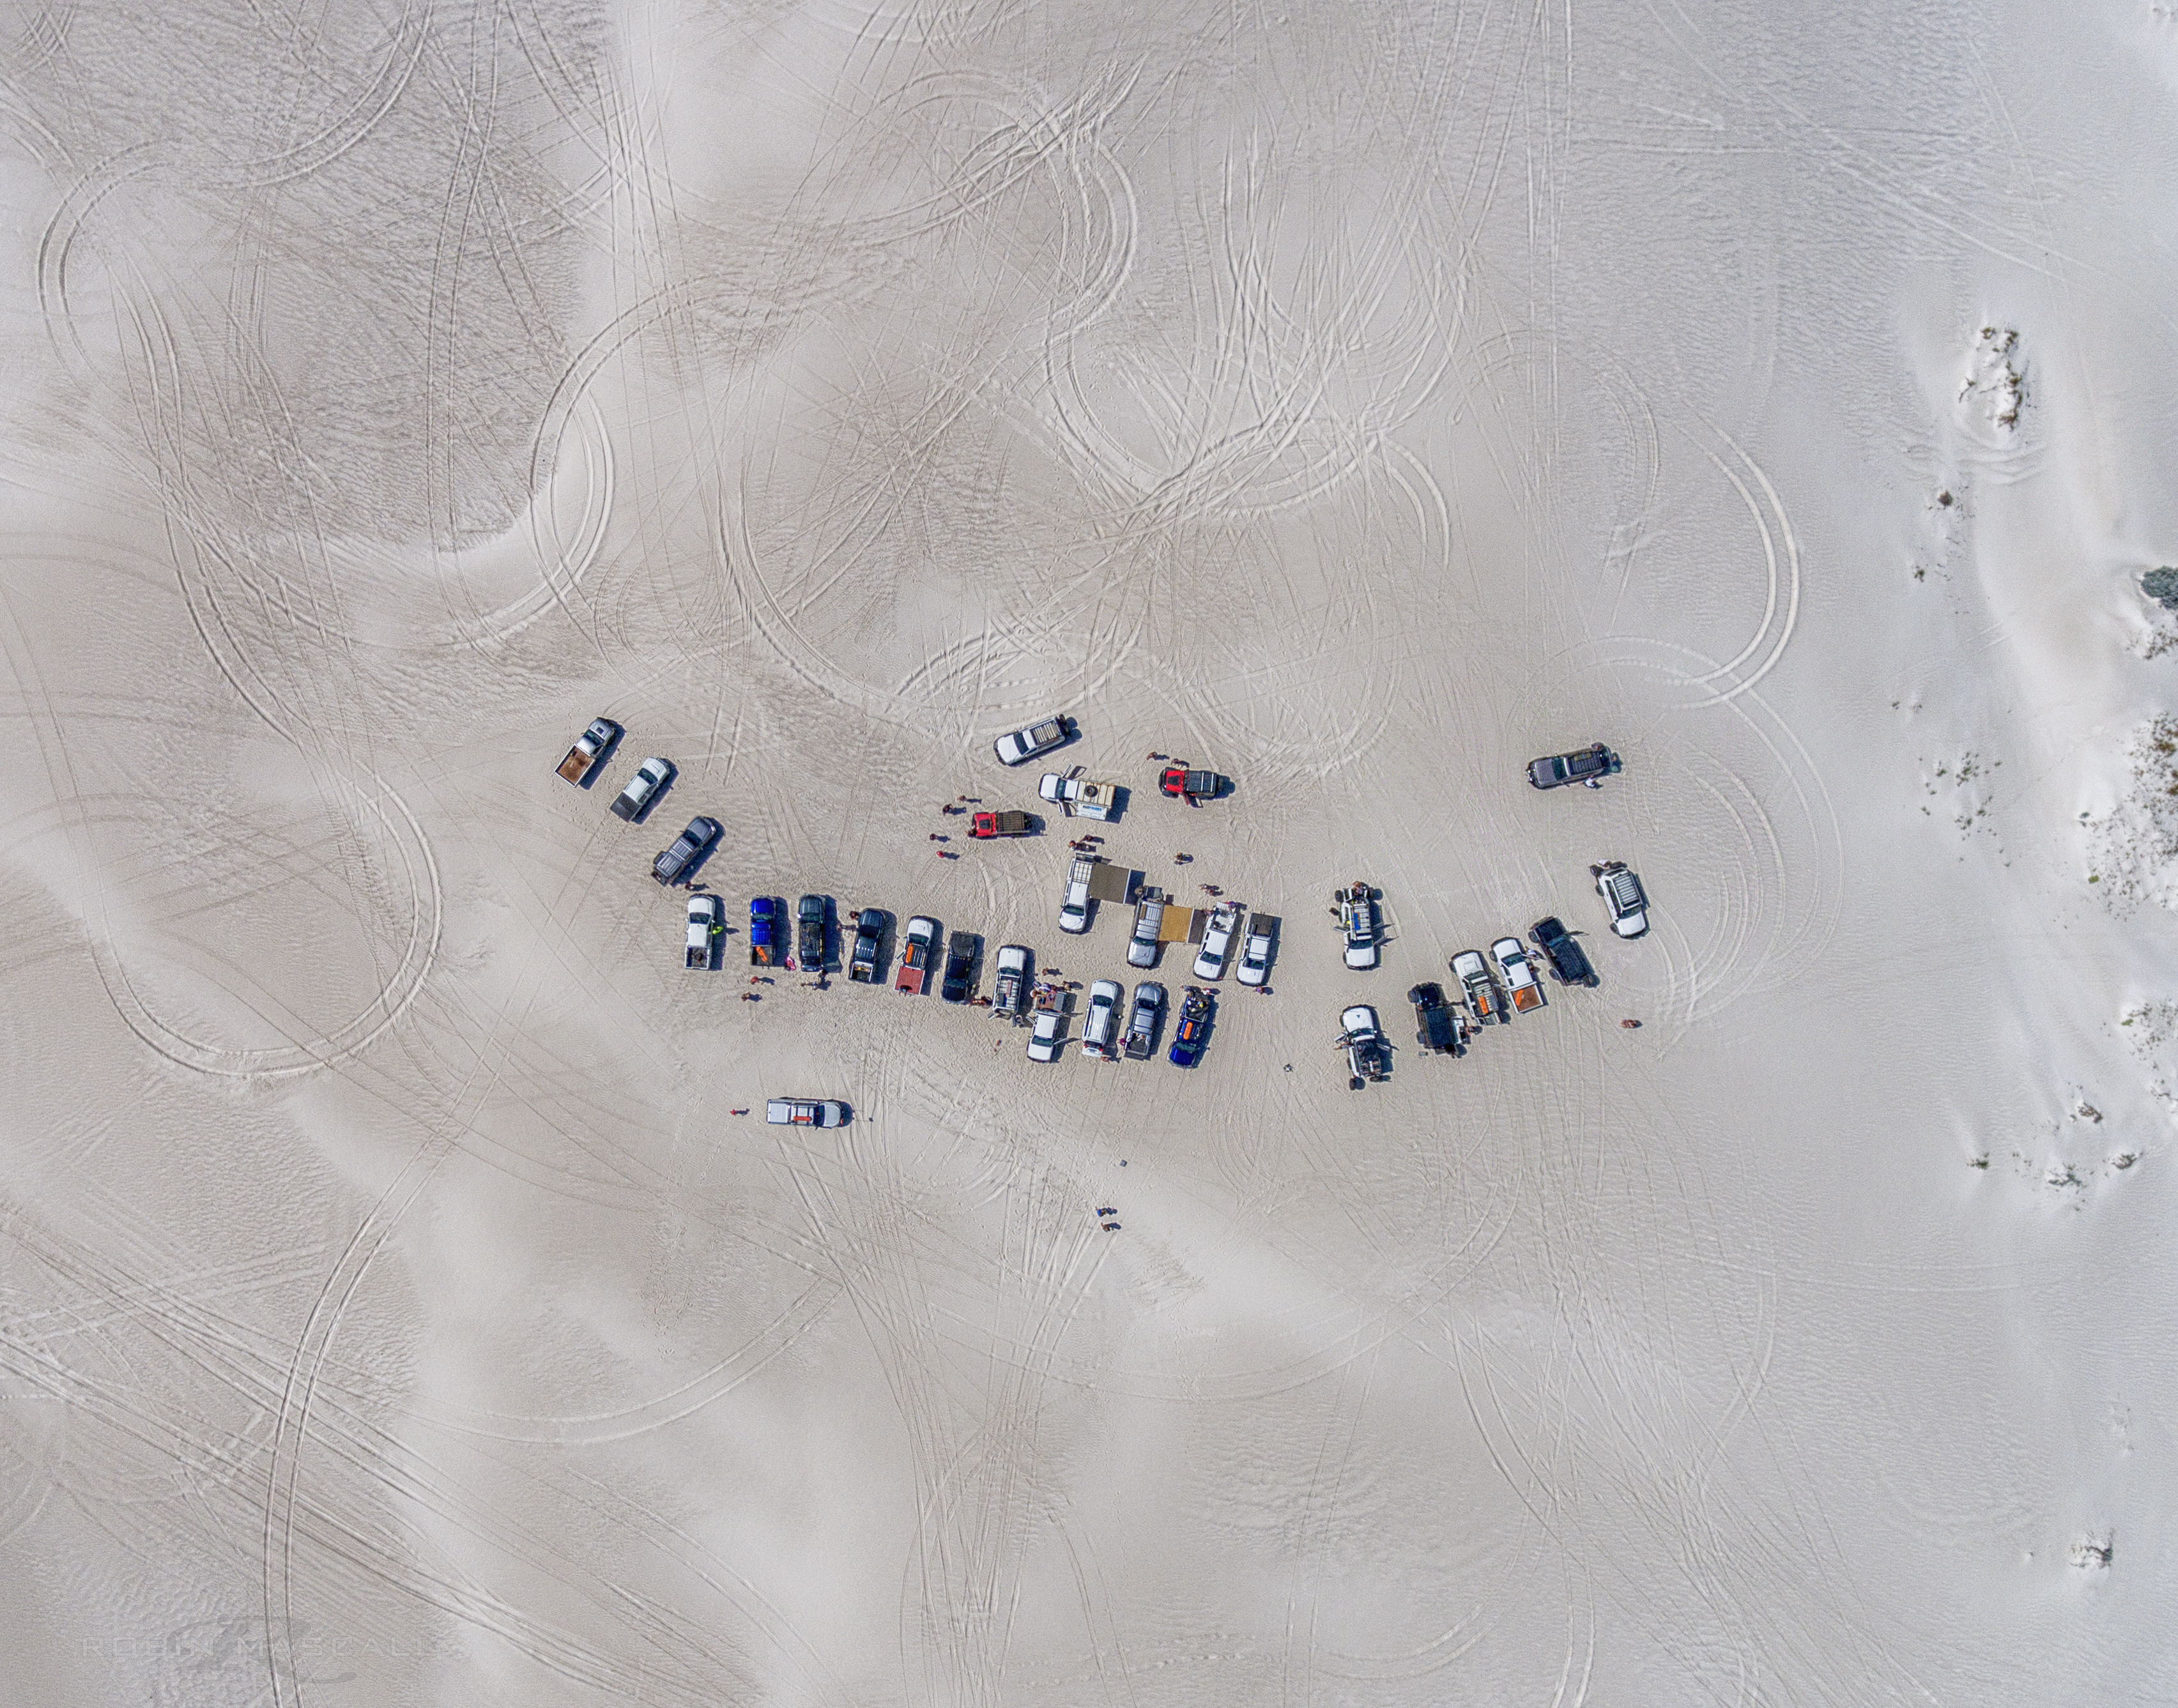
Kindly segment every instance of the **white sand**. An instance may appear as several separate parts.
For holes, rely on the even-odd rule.
[[[2094,1704],[2175,1697],[2170,1120],[2178,1105],[2178,745],[2162,741],[2178,627],[2136,584],[2178,553],[2170,237],[2178,205],[2178,20],[2159,5],[1374,7],[1190,4],[137,8],[85,3],[0,18],[0,616],[5,1001],[0,1002],[0,1698],[53,1704]],[[1287,921],[1269,998],[1228,989],[1204,1066],[1031,1064],[991,1015],[838,985],[682,972],[680,910],[646,863],[695,810],[727,827],[703,877],[730,899],[812,890],[1026,943],[1081,980],[1121,973],[1122,923],[1064,939],[1053,919],[1066,832],[934,859],[940,800],[1032,804],[988,740],[1053,707],[1081,718],[1077,761],[1137,790],[1109,850],[1187,892],[1209,881]],[[1371,1000],[1404,1045],[1408,985],[1552,911],[1584,932],[1604,983],[1355,1096],[1328,1045],[1341,1007]],[[1382,886],[1395,935],[1376,973],[1343,970],[1324,901],[1356,875]],[[1602,737],[1627,761],[1605,792],[1529,790],[1526,758]],[[1646,878],[1656,930],[1612,941],[1585,868],[1617,855]],[[1230,773],[1235,797],[1193,813],[1154,797],[1152,748]],[[600,711],[629,730],[599,789],[552,777],[566,741]],[[621,827],[605,803],[645,754],[682,767],[651,825]],[[760,1120],[776,1094],[847,1098],[852,1126],[790,1135]]]

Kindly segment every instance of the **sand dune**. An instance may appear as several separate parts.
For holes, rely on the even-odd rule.
[[[8,229],[0,421],[5,1100],[0,1100],[0,1575],[11,1696],[47,1703],[2118,1702],[2170,1696],[2165,1144],[2178,1095],[2178,744],[2166,683],[2178,621],[2140,582],[2178,557],[2166,259],[2178,32],[2164,9],[1096,6],[574,7],[25,8],[0,30]],[[1056,925],[1070,837],[1196,905],[1216,890],[1283,922],[1267,996],[1224,980],[1202,1064],[1033,1062],[992,1012],[747,963],[747,899],[813,892],[1032,948],[1053,977],[1189,979],[1184,945],[1134,974],[1117,906],[1078,939]],[[1551,913],[1577,930],[1601,975],[1440,1059],[1416,1048],[1406,988]],[[1119,821],[977,844],[940,805],[1040,805],[991,739],[1054,710],[1081,724],[1058,758],[1131,791]],[[648,881],[650,858],[699,811],[725,826],[698,879],[727,903],[721,969],[683,969],[683,899]],[[1358,877],[1383,892],[1382,967],[1344,968],[1330,896]],[[1338,1014],[1372,1002],[1397,1048],[1388,1083],[1349,1091]],[[1602,789],[1530,790],[1527,760],[1606,739],[1625,763]],[[1587,870],[1617,857],[1642,875],[1654,929],[1615,939]],[[1155,753],[1218,769],[1234,792],[1197,810],[1157,796]],[[552,770],[597,714],[627,728],[594,788]],[[641,826],[606,806],[648,755],[679,776]],[[844,1099],[844,1127],[769,1126],[768,1097]]]

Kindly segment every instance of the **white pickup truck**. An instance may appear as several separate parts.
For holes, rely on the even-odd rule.
[[[1085,933],[1089,928],[1092,906],[1089,887],[1097,863],[1092,858],[1078,858],[1070,864],[1064,887],[1059,917],[1059,929],[1071,934]]]
[[[1544,993],[1519,940],[1510,936],[1491,943],[1490,954],[1505,985],[1513,1012],[1525,1013],[1541,1008],[1545,1002]]]
[[[621,725],[609,718],[600,718],[593,721],[568,751],[557,767],[557,774],[570,783],[581,786],[605,752],[617,740],[622,733]]]
[[[1139,874],[1130,867],[1103,862],[1095,855],[1079,856],[1070,863],[1062,897],[1059,915],[1060,928],[1073,935],[1088,930],[1097,901],[1108,901],[1126,905],[1135,898]]]
[[[1222,978],[1239,924],[1242,914],[1237,906],[1221,904],[1212,914],[1204,934],[1194,968],[1195,976],[1207,982]]]
[[[1467,950],[1456,954],[1450,963],[1451,971],[1461,986],[1475,1022],[1480,1026],[1503,1020],[1503,1001],[1480,952]]]
[[[1010,944],[1001,947],[998,952],[993,993],[993,1007],[995,1012],[1018,1022],[1026,1012],[1030,982],[1029,974],[1030,952],[1025,945]]]
[[[705,893],[691,895],[687,906],[685,967],[692,970],[709,970],[712,965],[714,946],[724,935],[724,905],[719,896]]]
[[[667,785],[676,773],[672,762],[662,757],[654,756],[644,760],[635,774],[610,805],[610,810],[619,818],[630,822],[640,822],[661,789]]]

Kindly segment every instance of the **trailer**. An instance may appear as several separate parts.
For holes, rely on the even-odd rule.
[[[1039,780],[1039,795],[1044,800],[1059,807],[1063,814],[1106,821],[1117,815],[1124,792],[1120,784],[1082,778],[1078,772],[1073,774],[1044,773]]]

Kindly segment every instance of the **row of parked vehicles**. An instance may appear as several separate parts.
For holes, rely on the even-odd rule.
[[[1082,1054],[1101,1061],[1147,1060],[1156,1053],[1168,1002],[1166,989],[1160,982],[1137,982],[1130,1007],[1125,986],[1117,980],[1100,980],[1092,985],[1082,1021],[1080,1046]],[[1185,985],[1167,1057],[1175,1067],[1191,1067],[1198,1064],[1207,1042],[1214,1014],[1215,994],[1194,985]],[[1053,1001],[1037,1009],[1027,1050],[1032,1061],[1054,1061],[1065,1047],[1068,1012],[1063,1003]]]
[[[982,940],[976,933],[956,930],[946,936],[936,919],[911,915],[900,932],[898,965],[892,981],[896,992],[920,996],[937,980],[941,1000],[958,1006],[975,997]],[[1068,992],[1037,990],[1031,949],[1021,944],[1004,944],[995,953],[990,1006],[999,1017],[1032,1029],[1026,1050],[1032,1061],[1052,1061],[1064,1050],[1071,1010]],[[1085,1053],[1105,1059],[1146,1059],[1154,1052],[1167,1000],[1163,985],[1148,980],[1137,985],[1124,1035],[1114,1035],[1116,1007],[1125,999],[1124,986],[1102,980],[1092,986],[1081,1041]],[[803,970],[820,970],[828,964],[830,898],[813,894],[802,897],[794,915],[796,960]],[[878,983],[884,942],[893,917],[881,909],[857,909],[847,969],[851,983]],[[752,966],[783,964],[787,915],[780,899],[759,895],[750,903],[749,952]],[[1182,1067],[1194,1066],[1208,1036],[1213,996],[1190,985],[1185,994],[1168,1059]],[[698,893],[689,900],[687,964],[692,970],[714,966],[715,945],[724,931],[724,903],[714,895]]]

